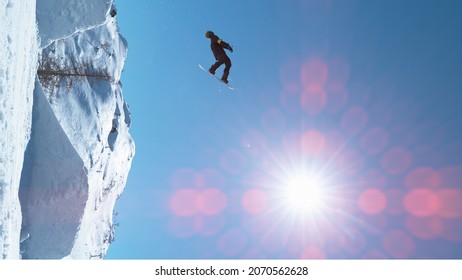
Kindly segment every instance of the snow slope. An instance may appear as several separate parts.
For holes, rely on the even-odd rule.
[[[35,14],[35,1],[4,0],[0,2],[0,258],[20,258],[19,243],[19,233],[21,226],[21,211],[18,196],[19,185],[24,153],[29,139],[32,109],[32,95],[37,62],[37,53],[38,47]]]
[[[83,162],[70,142],[62,128],[59,124],[51,107],[41,89],[41,84],[37,82],[34,92],[33,121],[31,139],[27,149],[20,193],[24,216],[23,232],[29,233],[32,237],[24,242],[27,246],[27,250],[23,253],[23,257],[50,258],[60,258],[71,250],[75,238],[88,196],[88,179],[83,169]]]
[[[6,11],[0,18],[0,99],[0,218],[0,247],[3,258],[55,259],[64,258],[88,259],[103,258],[114,236],[113,211],[117,199],[123,192],[135,150],[133,141],[128,131],[131,123],[129,109],[123,98],[120,79],[127,52],[127,43],[118,33],[116,18],[110,15],[113,8],[112,0],[40,0],[35,1],[5,0],[0,5],[0,11]],[[38,35],[34,16],[37,15]]]

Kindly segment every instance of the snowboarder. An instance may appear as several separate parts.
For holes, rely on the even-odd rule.
[[[216,71],[222,64],[226,64],[224,70],[221,80],[226,84],[228,84],[228,79],[229,73],[231,66],[231,61],[223,49],[229,50],[232,54],[233,49],[230,45],[221,39],[211,31],[206,31],[205,36],[211,40],[211,48],[216,61],[210,68],[209,71],[214,76]]]

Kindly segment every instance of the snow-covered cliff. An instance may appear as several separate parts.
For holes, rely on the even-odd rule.
[[[31,258],[35,259],[60,258],[103,258],[114,236],[113,211],[117,199],[123,191],[134,154],[134,143],[128,131],[130,124],[130,114],[121,92],[120,78],[127,52],[127,43],[118,32],[112,0],[37,0],[36,5],[30,5],[31,25],[23,28],[31,33],[23,44],[31,47],[26,55],[23,50],[16,51],[29,59],[27,76],[28,86],[24,86],[24,101],[10,104],[11,111],[22,116],[1,117],[7,112],[1,107],[0,120],[9,125],[14,124],[10,139],[1,135],[0,144],[16,149],[6,154],[2,149],[0,160],[12,161],[11,168],[0,167],[0,199],[2,199],[0,241],[3,258]],[[10,89],[2,85],[2,99],[16,101],[16,89]],[[35,14],[37,19],[39,41],[35,36]],[[34,1],[9,0],[13,7],[18,3]],[[21,31],[10,29],[5,30],[16,36]],[[9,77],[3,78],[0,70],[0,81],[12,81]],[[8,71],[13,67],[11,63],[4,68]],[[30,237],[20,243],[20,237]],[[11,48],[11,43],[7,40],[6,45]]]

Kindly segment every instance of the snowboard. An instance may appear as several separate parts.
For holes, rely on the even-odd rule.
[[[198,66],[204,71],[215,78],[216,79],[225,85],[231,90],[235,90],[235,88],[228,84],[224,83],[221,79],[216,76],[212,74],[200,64]]]

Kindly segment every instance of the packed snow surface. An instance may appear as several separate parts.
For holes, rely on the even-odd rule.
[[[32,114],[32,95],[37,64],[38,42],[35,15],[35,1],[1,0],[0,5],[0,258],[20,258],[19,241],[19,234],[21,226],[21,209],[18,196],[20,177],[23,164],[24,152],[29,139]]]

